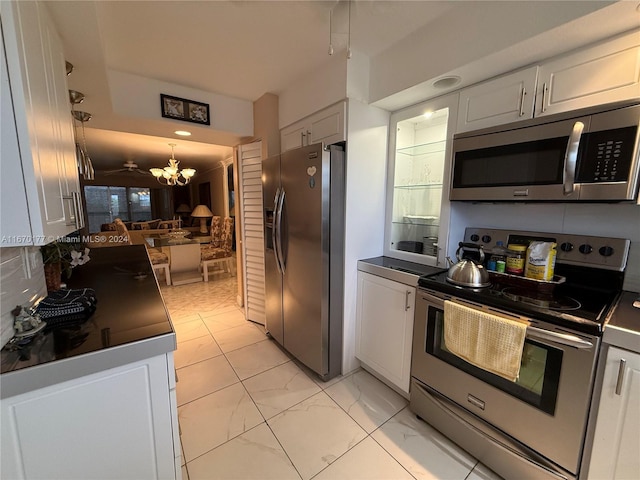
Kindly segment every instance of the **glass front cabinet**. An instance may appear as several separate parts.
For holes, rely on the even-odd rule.
[[[396,258],[434,266],[445,266],[445,260],[449,220],[449,195],[452,139],[455,128],[458,105],[458,93],[436,98],[391,114],[389,149],[385,242],[384,255]]]

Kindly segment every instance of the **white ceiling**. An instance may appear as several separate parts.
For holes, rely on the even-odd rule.
[[[241,138],[227,135],[221,145],[185,140],[167,131],[164,137],[141,136],[123,132],[142,131],[140,120],[117,118],[109,105],[108,69],[255,102],[265,93],[279,94],[297,79],[316,69],[328,60],[330,17],[332,11],[331,40],[335,55],[346,55],[349,26],[349,4],[345,1],[247,1],[243,0],[175,1],[48,1],[49,9],[62,37],[68,59],[76,67],[68,79],[69,87],[85,94],[85,101],[75,109],[91,112],[93,119],[85,124],[87,147],[94,165],[100,170],[119,168],[126,160],[133,160],[143,168],[164,164],[169,157],[171,141],[176,143],[175,155],[183,167],[206,169],[232,155],[231,146],[241,142]],[[454,7],[454,2],[422,1],[384,1],[358,0],[351,4],[351,48],[372,57]]]
[[[133,160],[143,169],[164,165],[170,156],[169,143],[176,143],[175,155],[183,167],[192,167],[201,170],[211,168],[232,155],[232,147],[244,139],[227,133],[199,128],[206,134],[195,136],[197,142],[175,137],[176,122],[149,122],[149,128],[143,128],[143,120],[119,117],[112,112],[107,71],[117,71],[252,102],[266,93],[280,94],[298,79],[317,69],[328,61],[330,11],[333,15],[331,42],[336,55],[345,55],[350,30],[351,48],[372,58],[412,35],[453,15],[466,15],[472,2],[460,1],[352,0],[351,5],[351,21],[349,25],[349,4],[348,0],[316,1],[303,0],[291,1],[204,0],[196,1],[83,1],[53,0],[46,2],[61,35],[68,60],[76,66],[73,74],[68,77],[69,87],[85,94],[86,100],[75,109],[91,112],[93,119],[85,124],[86,139],[90,156],[98,170],[118,168],[127,160]],[[487,6],[500,7],[501,2],[487,2]],[[140,136],[140,132],[153,132],[154,136]],[[494,36],[500,32],[485,32]]]

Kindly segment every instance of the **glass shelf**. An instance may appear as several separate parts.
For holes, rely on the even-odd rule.
[[[445,223],[441,217],[443,197],[447,192],[446,159],[447,132],[451,127],[450,108],[457,108],[457,104],[452,97],[450,102],[423,105],[404,112],[392,114],[391,130],[395,135],[395,143],[391,143],[389,162],[389,173],[392,177],[392,186],[387,193],[387,201],[391,203],[387,210],[385,234],[385,253],[393,257],[425,264],[436,264],[444,259],[438,246],[438,238],[446,238]]]
[[[415,190],[416,189],[423,189],[442,188],[444,184],[440,183],[431,183],[427,184],[421,184],[399,185],[395,185],[394,188],[399,189]]]
[[[446,141],[437,141],[439,142],[434,142],[416,145],[408,146],[410,147],[399,148],[395,151],[398,153],[410,156],[416,156],[428,154],[438,153],[442,153],[445,151]]]
[[[392,221],[393,226],[394,225],[407,226],[418,227],[427,229],[429,228],[433,229],[437,229],[439,227],[439,223],[426,224],[428,223],[415,223],[411,221]]]

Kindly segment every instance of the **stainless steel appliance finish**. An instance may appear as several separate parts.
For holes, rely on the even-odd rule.
[[[623,106],[613,105],[560,114],[511,124],[499,127],[454,135],[451,200],[484,201],[634,201],[638,195],[640,120],[640,104]]]
[[[485,287],[490,285],[489,278],[489,274],[482,264],[485,258],[482,246],[476,244],[460,242],[456,254],[458,262],[454,264],[447,256],[450,266],[447,275],[447,280],[455,285],[478,288]],[[466,249],[471,249],[479,252],[479,258],[477,263],[472,260],[461,258],[461,251]]]
[[[341,373],[342,351],[342,329],[344,234],[344,151],[338,146],[333,145],[325,149],[321,143],[286,152],[265,160],[262,165],[265,237],[266,328],[268,333],[291,354],[326,381]]]
[[[508,451],[520,451],[519,456],[525,467],[518,472],[521,478],[531,478],[532,467],[557,471],[560,476],[537,474],[536,478],[569,478],[578,471],[594,379],[597,354],[600,340],[597,336],[574,333],[528,317],[518,317],[530,324],[524,348],[528,351],[531,372],[521,372],[521,378],[515,383],[504,380],[470,365],[447,352],[441,341],[444,300],[450,300],[478,309],[501,314],[514,318],[518,316],[436,292],[420,289],[417,299],[412,362],[413,387],[411,393],[411,409],[429,423],[433,414],[441,415],[442,406],[435,408],[428,403],[439,405],[454,402],[448,409],[459,412],[459,420],[473,425],[472,417],[479,417],[486,433],[476,445],[472,454],[504,444],[505,435],[516,440]],[[522,379],[524,374],[540,374],[539,385],[528,378]],[[489,461],[488,466],[503,474],[499,462],[496,466]],[[537,456],[526,455],[526,451],[537,452]],[[479,458],[484,464],[488,459]]]
[[[511,287],[495,284],[487,288],[466,288],[448,283],[445,272],[419,278],[413,341],[410,409],[505,478],[580,478],[582,453],[588,426],[588,418],[603,328],[620,294],[629,247],[629,240],[539,232],[514,232],[494,229],[466,228],[464,240],[492,245],[500,239],[505,243],[527,239],[550,239],[559,244],[556,272],[566,276],[566,282],[557,286],[553,294],[545,294],[530,303],[519,295],[512,295]],[[470,364],[448,351],[443,339],[445,299],[477,310],[528,323],[520,374],[516,382],[506,380]]]

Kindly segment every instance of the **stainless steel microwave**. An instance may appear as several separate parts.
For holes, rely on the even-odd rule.
[[[604,107],[534,119],[498,127],[454,135],[453,143],[453,161],[450,200],[473,201],[589,201],[612,202],[637,200],[638,194],[640,104]]]

